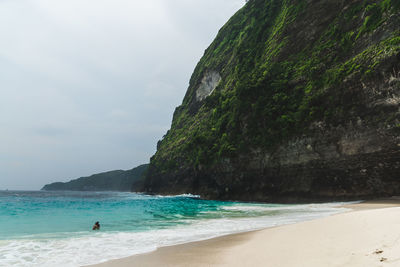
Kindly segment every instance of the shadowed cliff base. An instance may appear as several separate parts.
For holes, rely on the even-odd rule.
[[[148,191],[164,194],[180,194],[188,192],[199,195],[203,198],[210,199],[252,201],[290,203],[297,202],[320,202],[371,199],[378,197],[389,197],[395,195],[400,195],[399,175],[400,163],[400,150],[395,151],[385,151],[381,153],[376,153],[357,155],[330,161],[316,160],[303,164],[284,166],[273,168],[266,168],[262,174],[257,170],[251,170],[245,169],[234,173],[230,172],[220,172],[215,169],[213,173],[190,170],[184,170],[174,176],[161,175],[159,179],[148,187]]]

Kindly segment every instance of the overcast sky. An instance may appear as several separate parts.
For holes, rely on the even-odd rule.
[[[220,27],[239,9],[245,4],[243,0],[18,0],[0,0],[0,189],[39,189],[48,182],[64,181],[100,172],[117,169],[129,169],[143,163],[147,163],[156,150],[156,143],[170,127],[173,111],[181,102],[186,91],[191,73],[207,47],[215,37]]]

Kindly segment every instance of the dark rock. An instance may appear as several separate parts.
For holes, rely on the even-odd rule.
[[[400,194],[400,59],[399,4],[397,0],[386,1],[288,0],[250,0],[221,30],[196,67],[182,105],[175,110],[171,129],[157,145],[157,153],[152,157],[144,185],[146,192],[167,194],[194,193],[210,199],[293,202],[361,199]],[[205,77],[211,70],[219,75],[206,94],[198,94]]]

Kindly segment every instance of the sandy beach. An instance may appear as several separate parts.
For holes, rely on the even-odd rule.
[[[374,266],[400,266],[400,198],[392,198],[383,200],[371,201],[344,206],[351,209],[351,211],[316,220],[271,228],[259,231],[230,235],[203,241],[161,248],[154,252],[111,261],[93,266],[98,267],[156,266],[250,266],[297,267],[346,266],[359,267]]]

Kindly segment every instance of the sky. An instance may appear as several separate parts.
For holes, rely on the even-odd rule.
[[[245,0],[11,0],[0,0],[0,186],[0,190],[38,190],[47,182],[66,181],[100,172],[118,169],[130,169],[140,164],[147,163],[156,150],[156,144],[170,127],[174,109],[181,104],[195,66],[220,29],[232,15],[244,5]]]

